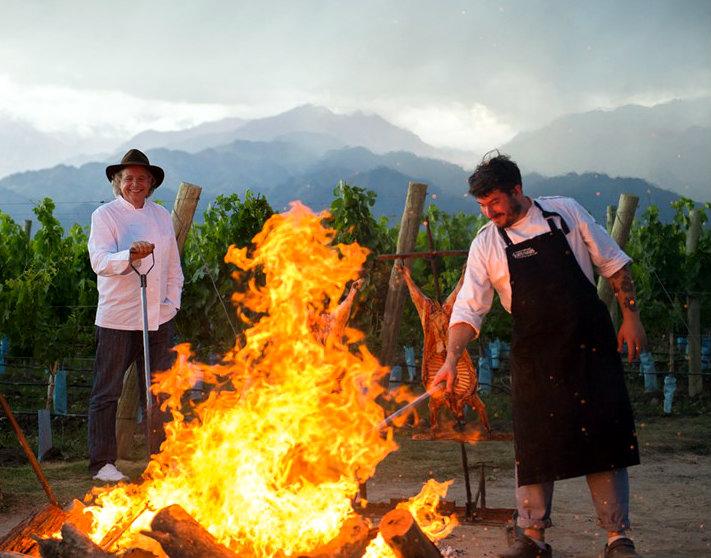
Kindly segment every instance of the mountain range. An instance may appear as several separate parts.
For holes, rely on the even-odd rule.
[[[684,196],[705,201],[711,198],[711,97],[690,100],[679,100],[650,107],[630,105],[609,111],[599,110],[565,116],[540,129],[520,133],[503,147],[502,151],[513,154],[523,168],[549,176],[573,172],[597,172],[615,176],[639,177]]]
[[[146,131],[132,138],[113,153],[82,163],[56,165],[46,169],[15,173],[0,179],[0,208],[18,220],[32,217],[32,204],[46,195],[57,201],[56,214],[65,225],[75,222],[85,225],[93,208],[112,198],[110,185],[105,181],[104,168],[108,162],[116,162],[129,146],[141,148],[166,171],[166,182],[154,195],[171,205],[180,181],[202,185],[203,193],[198,215],[218,194],[243,193],[247,189],[265,194],[276,211],[285,208],[292,199],[299,199],[318,210],[329,205],[338,180],[374,190],[379,195],[374,212],[399,221],[408,181],[427,182],[431,201],[446,211],[478,211],[474,202],[466,197],[467,170],[443,159],[447,155],[410,132],[397,127],[378,116],[358,112],[348,115],[336,114],[322,107],[305,105],[275,116],[254,120],[226,119],[175,132]],[[522,133],[500,149],[513,155],[527,174],[523,184],[530,195],[550,194],[573,195],[599,219],[604,218],[605,206],[616,203],[620,193],[626,191],[640,195],[642,208],[652,202],[661,207],[663,217],[670,217],[669,205],[680,193],[702,201],[711,198],[700,171],[710,164],[705,149],[711,127],[711,99],[680,101],[654,107],[623,107],[614,111],[596,111],[567,116],[540,130]],[[660,152],[661,138],[679,148]],[[665,170],[668,181],[654,180]],[[605,164],[596,161],[594,153],[601,153]],[[617,173],[615,168],[624,168],[631,172]],[[478,158],[471,154],[472,167]]]

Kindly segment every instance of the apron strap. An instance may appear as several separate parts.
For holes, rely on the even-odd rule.
[[[501,228],[497,227],[497,230],[503,239],[507,246],[512,246],[513,244],[510,238],[504,229],[505,228]]]
[[[544,210],[538,202],[534,200],[534,203],[541,211],[544,218],[548,221],[551,231],[555,231],[557,228],[553,219],[553,217],[558,217],[560,220],[561,229],[563,230],[564,234],[569,234],[570,230],[565,220],[559,213],[555,212],[551,212]]]
[[[541,210],[543,216],[546,220],[552,232],[555,232],[558,228],[553,217],[559,217],[561,228],[564,234],[568,234],[570,230],[564,218],[558,212],[550,212],[543,209],[537,201],[532,202]],[[512,246],[513,243],[504,228],[497,228],[497,229],[507,246]]]

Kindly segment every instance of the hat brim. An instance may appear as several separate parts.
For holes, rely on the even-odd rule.
[[[147,168],[153,177],[154,179],[154,187],[156,188],[161,185],[164,179],[164,173],[163,169],[157,166],[133,162],[130,163],[110,165],[106,167],[106,175],[110,183],[113,179],[114,175],[118,172],[129,166],[139,166]]]

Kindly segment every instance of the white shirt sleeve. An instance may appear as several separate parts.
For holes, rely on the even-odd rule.
[[[481,237],[476,237],[472,243],[469,253],[465,273],[464,282],[455,302],[450,320],[450,327],[457,323],[465,323],[474,328],[478,337],[483,319],[490,309],[493,301],[494,289],[489,276],[487,265],[487,259],[484,254]]]
[[[166,287],[167,297],[167,302],[171,304],[178,310],[181,305],[181,296],[184,279],[182,271],[180,257],[176,241],[174,237],[170,245],[170,252],[167,273],[167,283]],[[173,231],[172,222],[170,224],[170,230]]]
[[[110,224],[101,212],[93,212],[91,220],[91,226],[88,247],[92,269],[98,276],[108,276],[123,275],[131,271],[129,250],[118,250],[116,235],[112,233]]]
[[[589,212],[576,201],[571,199],[572,205],[571,209],[577,222],[581,236],[588,250],[592,262],[598,274],[603,277],[608,278],[628,263],[631,262],[631,258],[627,255],[611,237],[604,228],[597,223]]]

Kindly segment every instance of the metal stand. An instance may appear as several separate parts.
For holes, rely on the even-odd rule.
[[[479,480],[476,494],[472,500],[472,495],[470,475],[470,469],[465,444],[460,442],[463,472],[466,495],[466,502],[464,510],[464,522],[473,523],[508,524],[516,511],[512,508],[487,508],[486,497],[486,471],[487,467],[493,467],[492,463],[484,461],[479,461],[475,463],[473,468],[479,469]]]
[[[486,469],[494,466],[492,462],[478,461],[470,467],[465,442],[459,442],[461,451],[462,467],[465,486],[466,498],[465,507],[456,506],[455,502],[450,500],[441,500],[439,506],[441,513],[451,514],[456,513],[461,523],[478,525],[507,526],[511,525],[516,511],[512,508],[488,508],[486,498]],[[400,502],[406,501],[408,499],[392,499],[388,502],[373,502],[367,501],[367,492],[366,481],[360,485],[359,493],[355,500],[366,500],[367,504],[360,509],[359,513],[374,517],[383,515],[392,509]],[[470,469],[479,471],[479,479],[476,493],[472,498],[472,493]]]
[[[472,501],[472,496],[467,452],[464,442],[460,442],[461,455],[462,461],[463,473],[465,484],[466,497],[465,512],[465,518],[468,520],[472,520],[474,513],[474,507],[477,503]]]

